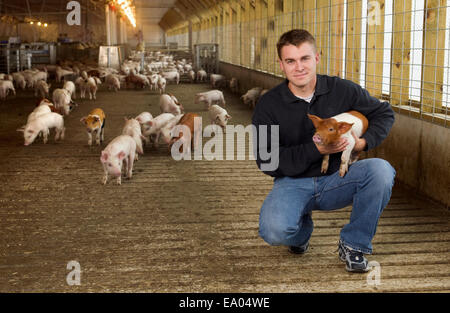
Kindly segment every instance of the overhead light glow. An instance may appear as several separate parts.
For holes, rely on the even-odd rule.
[[[41,22],[40,21],[36,24],[39,26],[41,26]]]
[[[130,0],[116,0],[116,2],[120,8],[127,17],[133,27],[136,27],[136,22],[134,12],[134,6],[132,6],[132,4]]]
[[[32,21],[30,21],[30,25],[33,25],[35,23]]]

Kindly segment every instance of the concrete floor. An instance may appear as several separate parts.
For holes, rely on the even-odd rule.
[[[117,186],[112,180],[105,186],[101,185],[102,168],[99,158],[102,147],[87,147],[87,136],[79,119],[95,107],[103,107],[107,116],[105,144],[121,133],[124,116],[135,116],[145,110],[157,116],[159,94],[149,90],[124,90],[114,93],[102,87],[96,101],[77,100],[80,104],[66,120],[66,141],[55,143],[52,136],[46,146],[40,141],[24,148],[22,134],[14,131],[24,123],[35,102],[32,91],[19,91],[17,96],[0,103],[0,179],[2,183],[0,199],[0,292],[345,292],[450,291],[450,233],[449,212],[415,198],[413,194],[396,186],[390,203],[383,213],[374,242],[374,254],[367,257],[372,261],[377,261],[381,266],[380,285],[368,284],[369,274],[351,274],[346,272],[336,253],[339,230],[349,220],[350,208],[329,212],[314,212],[315,227],[309,252],[302,256],[288,254],[286,247],[271,247],[257,236],[259,209],[272,185],[272,179],[259,171],[254,161],[174,161],[163,145],[158,151],[148,147],[135,165],[133,178]],[[205,107],[193,104],[194,93],[209,90],[208,84],[169,85],[167,91],[176,95],[187,111],[200,113],[204,118],[204,127],[208,122]],[[249,125],[252,112],[242,104],[237,96],[225,91],[228,112],[234,117],[229,123]],[[80,285],[69,286],[66,279],[71,270],[66,265],[71,261],[78,261],[81,270]]]

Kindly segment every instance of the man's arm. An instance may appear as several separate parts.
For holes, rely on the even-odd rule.
[[[382,142],[387,136],[394,122],[395,118],[393,110],[388,102],[382,102],[369,94],[367,90],[358,85],[353,83],[353,90],[352,109],[362,113],[368,119],[369,123],[367,131],[361,136],[361,140],[365,140],[365,145],[363,141],[357,141],[357,149],[362,149],[365,151],[372,149],[381,144]]]

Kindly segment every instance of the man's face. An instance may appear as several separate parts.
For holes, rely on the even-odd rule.
[[[315,52],[313,44],[306,42],[298,46],[290,45],[283,46],[281,50],[281,60],[279,61],[281,69],[285,74],[290,83],[299,88],[306,86],[315,80],[316,74],[316,68],[319,62],[319,54]]]

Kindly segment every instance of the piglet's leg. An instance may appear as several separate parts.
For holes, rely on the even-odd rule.
[[[101,128],[97,130],[96,133],[96,144],[99,145],[100,145],[100,142],[102,129]]]
[[[104,128],[101,128],[101,142],[104,142],[104,132],[105,132]]]
[[[49,130],[50,129],[45,129],[42,131],[43,135],[43,140],[44,144],[46,144],[48,140]]]
[[[60,139],[63,140],[64,140],[65,136],[65,127],[62,127],[60,135]]]
[[[59,140],[61,132],[61,129],[55,128],[55,139],[54,137],[55,142]]]
[[[158,149],[159,145],[159,139],[161,135],[161,131],[158,131],[156,135],[156,136],[155,140],[153,144],[155,149]]]
[[[134,154],[138,155],[137,154],[137,153],[132,151],[129,156],[128,169],[127,176],[130,180],[132,176],[132,172],[134,163]]]
[[[348,171],[348,169],[349,161],[351,152],[353,147],[349,148],[351,149],[347,149],[343,151],[341,159],[341,163],[340,167],[339,174],[343,178]]]
[[[328,169],[329,163],[329,155],[327,154],[325,155],[324,156],[322,161],[321,172],[322,173],[326,173]]]
[[[91,146],[92,144],[92,136],[91,132],[86,133],[88,134],[88,145]]]
[[[108,172],[105,164],[103,164],[104,172],[103,180],[102,181],[102,182],[104,186],[107,182],[108,178]]]

